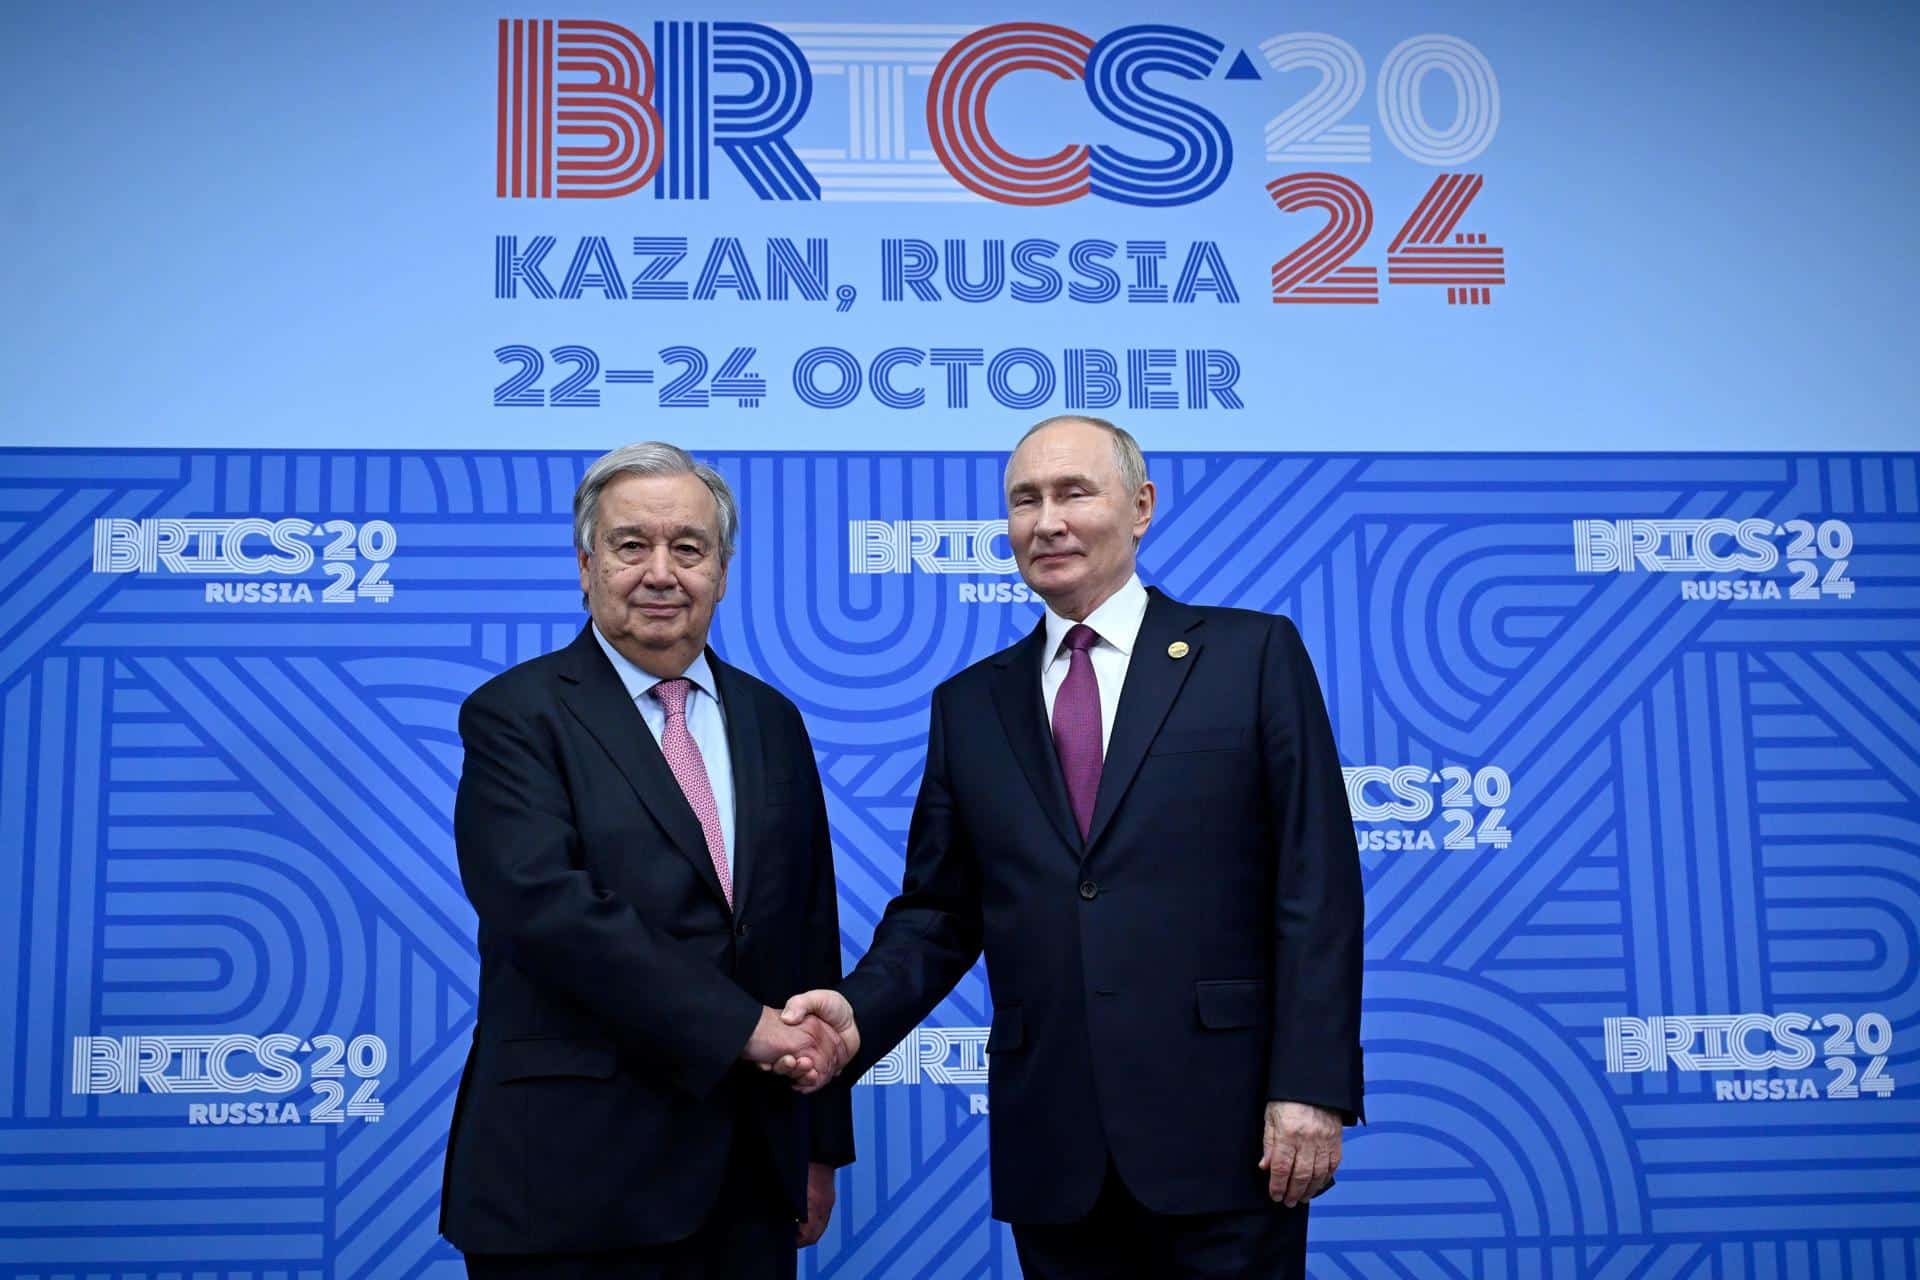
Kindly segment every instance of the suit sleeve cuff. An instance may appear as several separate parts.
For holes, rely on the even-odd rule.
[[[1335,1113],[1341,1117],[1342,1124],[1349,1127],[1366,1124],[1363,1103],[1356,1102],[1352,1107],[1344,1103],[1322,1100],[1309,1097],[1272,1097],[1270,1102],[1294,1102],[1312,1106]]]

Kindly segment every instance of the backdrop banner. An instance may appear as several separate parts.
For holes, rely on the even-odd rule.
[[[1367,1061],[1370,1120],[1314,1216],[1316,1275],[1908,1275],[1920,1208],[1914,1105],[1920,758],[1920,468],[1913,457],[1156,455],[1162,514],[1141,550],[1142,575],[1178,598],[1282,611],[1298,621],[1324,684],[1343,756],[1368,889]],[[113,452],[6,455],[0,841],[24,855],[1,883],[0,996],[12,1046],[0,1059],[6,1252],[30,1269],[394,1276],[459,1272],[435,1228],[442,1146],[474,1016],[473,922],[450,850],[459,701],[495,671],[568,642],[582,624],[567,509],[589,454]],[[1039,614],[1013,570],[999,510],[1002,455],[715,454],[746,516],[714,647],[791,695],[808,720],[829,799],[850,964],[899,881],[933,681],[1024,635]],[[856,1089],[859,1150],[810,1275],[1016,1275],[1009,1236],[986,1216],[986,985],[978,971]]]
[[[510,12],[348,3],[11,8],[0,21],[5,428],[0,455],[0,1276],[313,1280],[463,1276],[436,1224],[447,1124],[474,1023],[478,956],[450,835],[461,699],[497,671],[570,642],[583,624],[568,506],[587,462],[617,444],[665,438],[716,464],[737,492],[744,528],[712,643],[801,707],[826,785],[850,966],[898,884],[934,684],[1031,630],[1041,606],[1015,572],[1001,488],[1008,447],[1043,415],[1097,413],[1139,435],[1161,498],[1140,572],[1177,599],[1287,613],[1307,640],[1334,719],[1367,886],[1367,1115],[1312,1223],[1312,1275],[1347,1280],[1920,1279],[1920,487],[1911,333],[1918,9],[1595,6],[1065,3],[1038,15],[969,1],[918,14],[824,1],[655,10],[620,2]],[[854,1090],[859,1155],[803,1276],[1018,1277],[1010,1234],[988,1216],[987,984],[978,970]]]

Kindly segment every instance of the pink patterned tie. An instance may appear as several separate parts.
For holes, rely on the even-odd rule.
[[[693,683],[684,677],[657,682],[650,691],[665,709],[666,720],[660,746],[674,776],[701,825],[711,858],[729,908],[733,903],[733,888],[725,851],[719,814],[702,755],[686,724],[686,705]]]
[[[1068,673],[1056,694],[1052,719],[1053,737],[1074,816],[1084,840],[1089,830],[1103,766],[1102,715],[1098,684],[1088,651],[1098,640],[1097,634],[1083,623],[1074,625],[1063,640],[1070,653]]]

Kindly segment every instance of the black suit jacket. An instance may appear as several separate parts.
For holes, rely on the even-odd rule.
[[[1217,1212],[1268,1205],[1260,1160],[1263,1108],[1270,1099],[1310,1102],[1358,1117],[1363,1105],[1359,1022],[1362,958],[1362,882],[1340,763],[1308,654],[1288,619],[1250,611],[1184,605],[1153,591],[1120,697],[1088,838],[1083,841],[1071,816],[1040,693],[1045,629],[951,678],[934,693],[926,770],[911,823],[902,892],[888,907],[867,955],[843,985],[863,1034],[860,1070],[912,1030],[985,951],[994,1012],[988,1047],[994,1215],[1016,1223],[1081,1219],[1095,1202],[1110,1155],[1130,1191],[1148,1208],[1163,1213]]]
[[[440,1231],[463,1252],[524,1253],[613,1250],[687,1237],[714,1209],[737,1125],[764,1136],[797,1215],[804,1216],[805,1162],[845,1164],[853,1158],[850,1100],[844,1085],[801,1099],[780,1079],[736,1062],[763,1007],[840,978],[836,893],[823,795],[808,735],[796,707],[774,689],[707,654],[725,715],[735,791],[734,908],[729,912],[697,821],[649,730],[589,628],[566,649],[513,667],[469,696],[459,718],[466,754],[453,820],[462,881],[479,918],[480,994],[476,1031],[455,1108],[445,1167]]]

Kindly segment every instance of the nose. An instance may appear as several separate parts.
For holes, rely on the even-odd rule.
[[[1036,535],[1043,538],[1057,537],[1066,531],[1063,506],[1049,498],[1042,498],[1039,513],[1035,528]]]
[[[663,543],[655,545],[642,566],[641,584],[651,590],[668,590],[677,586],[677,579],[674,574],[669,548]]]

